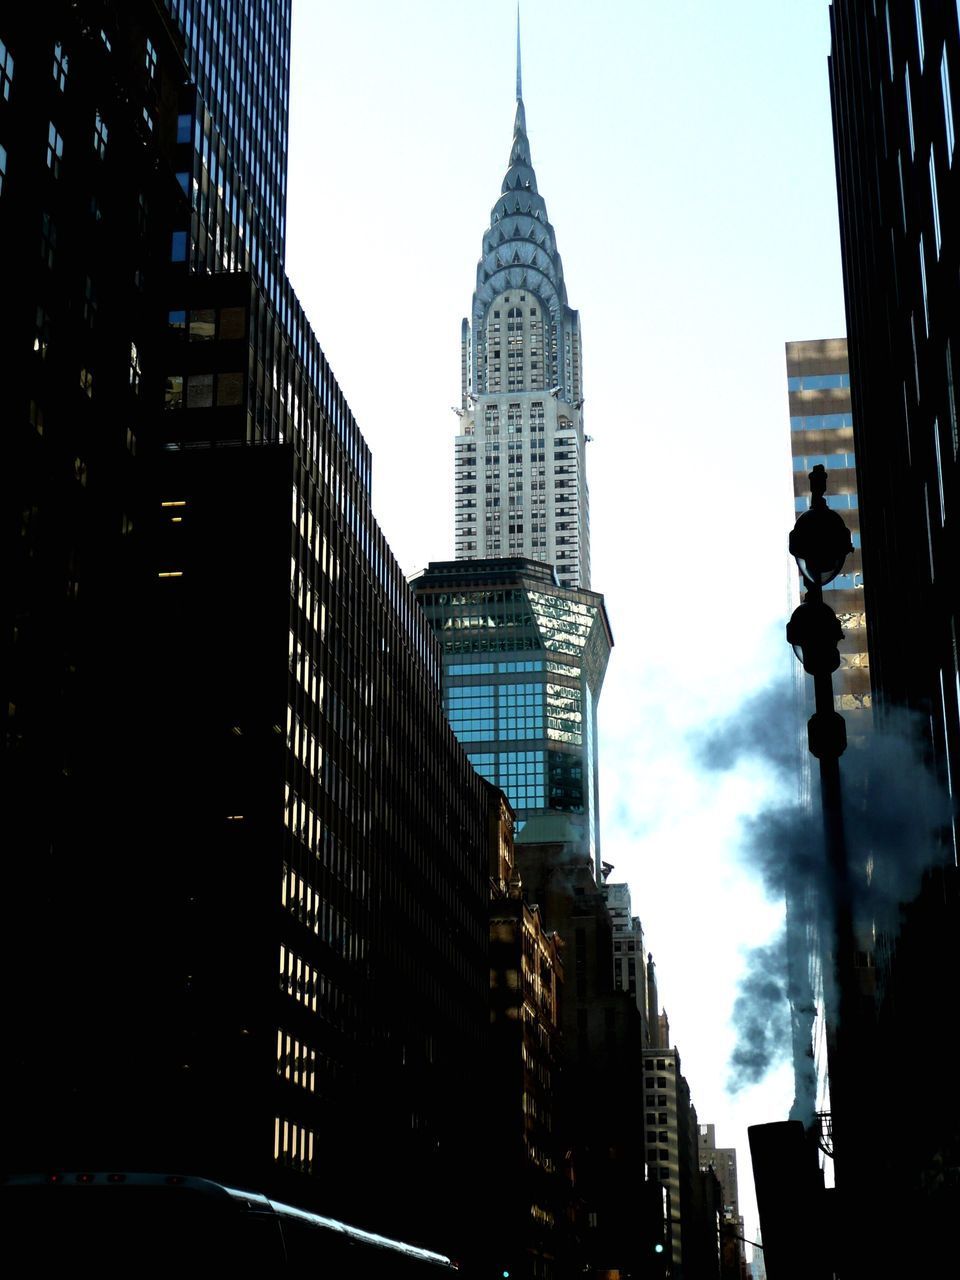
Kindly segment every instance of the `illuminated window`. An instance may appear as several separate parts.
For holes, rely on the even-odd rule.
[[[106,149],[108,138],[108,128],[98,109],[95,118],[94,145],[94,150],[101,159],[105,158]]]
[[[56,179],[60,176],[63,147],[63,137],[59,133],[54,124],[50,121],[48,132],[48,142],[46,154],[46,164]]]
[[[54,49],[53,72],[53,78],[61,92],[65,92],[66,80],[69,69],[69,59],[61,43],[57,42]]]
[[[944,113],[948,166],[952,166],[955,143],[954,121],[947,49],[945,44],[941,61],[941,84]]]
[[[165,380],[165,386],[164,409],[179,409],[183,407],[183,375],[169,374]]]
[[[4,100],[9,100],[14,68],[14,59],[1,38],[0,41],[0,91]]]

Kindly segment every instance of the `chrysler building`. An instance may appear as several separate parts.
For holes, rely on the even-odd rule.
[[[470,317],[462,321],[460,430],[455,443],[455,544],[457,560],[521,556],[554,564],[561,587],[590,587],[589,509],[585,467],[580,321],[578,313],[568,306],[561,259],[532,165],[522,96],[519,35],[518,31],[515,123],[509,165],[483,241]]]

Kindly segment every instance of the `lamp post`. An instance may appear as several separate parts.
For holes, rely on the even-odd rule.
[[[856,1005],[855,947],[849,871],[845,838],[839,760],[846,747],[845,721],[834,708],[832,673],[841,665],[837,646],[844,633],[834,612],[823,600],[823,588],[839,574],[853,549],[850,533],[840,515],[828,507],[825,497],[827,473],[819,463],[810,473],[811,504],[808,510],[800,514],[790,535],[789,548],[797,563],[807,589],[802,604],[794,611],[785,633],[803,667],[814,678],[815,712],[808,722],[808,746],[819,762],[824,838],[831,883],[833,972],[837,1007],[827,1019],[836,1051],[829,1055],[832,1109],[840,1112],[842,1134],[844,1089],[844,1056],[839,1050],[839,1041],[851,1024]]]

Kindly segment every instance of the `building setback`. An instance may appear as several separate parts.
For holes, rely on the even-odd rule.
[[[91,3],[48,5],[44,23],[12,9],[1,17],[0,234],[24,253],[1,314],[10,428],[3,505],[11,617],[4,632],[10,849],[4,872],[5,1004],[13,1053],[4,1056],[5,1144],[12,1167],[150,1169],[203,1174],[456,1253],[476,1236],[480,1089],[488,1042],[488,788],[469,765],[442,713],[440,650],[370,512],[370,454],[281,267],[289,4]]]

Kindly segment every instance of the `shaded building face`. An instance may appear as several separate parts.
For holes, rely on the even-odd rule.
[[[444,665],[444,704],[450,724],[477,771],[504,791],[517,814],[520,839],[534,838],[530,820],[552,813],[572,840],[589,852],[599,874],[596,709],[612,641],[601,596],[559,588],[549,568],[529,562],[504,560],[479,562],[475,568],[454,562],[432,564],[412,584],[442,649]]]
[[[956,124],[960,117],[960,29],[955,6],[927,1],[877,4],[866,13],[850,0],[833,0],[830,72],[849,349],[873,689],[878,706],[907,705],[929,724],[930,751],[944,784],[955,798],[960,771],[960,681],[956,577],[956,506],[958,499],[958,415],[955,389],[960,355],[957,305],[960,234]],[[956,860],[956,824],[951,855]]]
[[[5,1137],[19,1165],[179,1169],[274,1193],[391,1233],[452,1245],[475,1199],[464,1193],[465,1104],[488,1037],[488,887],[485,790],[443,717],[440,650],[370,512],[370,453],[284,273],[274,232],[283,184],[252,174],[250,131],[266,118],[256,148],[283,146],[287,4],[177,4],[175,28],[158,0],[99,4],[51,4],[49,31],[24,11],[1,17],[0,158],[9,160],[0,192],[0,224],[10,243],[36,243],[35,271],[23,273],[1,322],[10,368],[12,486],[3,498],[18,626],[4,636],[18,729],[6,741],[16,859],[6,866],[8,1019],[23,1053],[3,1060],[4,1088],[20,1105]],[[241,56],[244,42],[261,41],[251,72]],[[26,954],[37,957],[33,984],[19,980]],[[61,141],[47,139],[36,120],[54,120]]]

